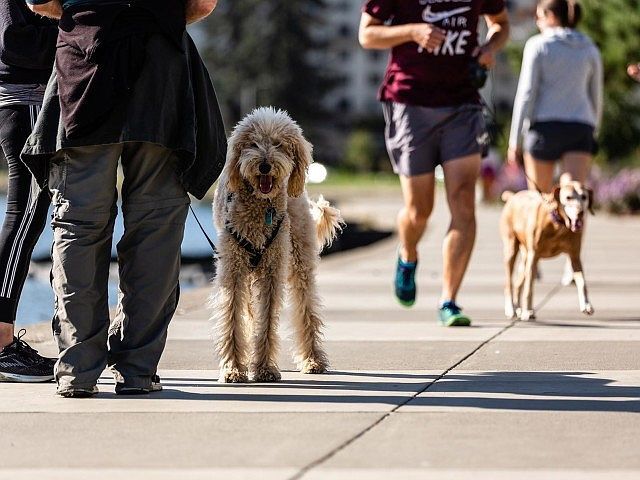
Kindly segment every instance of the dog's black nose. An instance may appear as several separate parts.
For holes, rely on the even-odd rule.
[[[271,170],[271,166],[269,163],[263,162],[262,162],[259,167],[259,172],[264,175],[268,175]]]

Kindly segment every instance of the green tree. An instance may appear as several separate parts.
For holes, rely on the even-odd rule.
[[[380,152],[375,138],[370,131],[360,129],[353,132],[348,136],[344,160],[342,167],[349,171],[362,172],[370,172],[376,170],[377,162],[377,158]]]
[[[602,149],[610,160],[622,159],[640,148],[640,98],[637,91],[637,84],[626,75],[626,68],[629,63],[640,60],[640,0],[582,0],[585,16],[579,28],[591,37],[601,49],[603,59],[605,78],[605,107],[603,124],[600,134]]]
[[[216,11],[205,24],[208,41],[205,54],[226,114],[227,123],[233,124],[253,106],[270,105],[285,109],[304,126],[311,127],[323,113],[322,100],[337,82],[321,60],[323,46],[319,33],[325,8],[324,0],[293,1],[289,0],[235,0],[221,3]]]

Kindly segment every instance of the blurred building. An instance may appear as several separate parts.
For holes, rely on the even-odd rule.
[[[380,106],[376,98],[378,89],[382,79],[388,58],[388,52],[377,50],[363,50],[358,43],[358,30],[363,2],[359,0],[326,0],[326,20],[318,32],[326,44],[326,63],[342,80],[341,84],[337,87],[327,101],[327,107],[338,114],[350,117],[363,117],[381,114]]]
[[[491,80],[483,93],[484,98],[490,98],[496,109],[510,112],[516,92],[519,72],[514,70],[507,57],[505,52],[499,57],[497,66],[491,76]],[[511,29],[510,45],[522,45],[536,30],[534,18],[537,0],[507,0]]]

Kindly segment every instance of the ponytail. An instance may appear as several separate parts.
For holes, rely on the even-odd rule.
[[[577,0],[539,0],[538,4],[544,11],[553,13],[559,20],[563,27],[572,28],[576,28],[582,17],[582,8],[580,4]]]
[[[572,28],[576,26],[575,17],[575,13],[576,7],[575,0],[567,0],[568,14],[567,18],[568,22],[568,26],[572,27]]]

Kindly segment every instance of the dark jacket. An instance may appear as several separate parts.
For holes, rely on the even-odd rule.
[[[179,171],[184,185],[188,192],[201,199],[218,177],[224,166],[227,148],[225,130],[212,83],[208,72],[191,37],[185,32],[179,49],[163,35],[154,35],[149,42],[145,63],[129,99],[123,120],[116,112],[105,120],[104,124],[83,138],[68,138],[61,118],[61,105],[58,89],[58,80],[55,70],[50,80],[40,114],[33,132],[25,144],[21,158],[43,188],[47,183],[49,162],[61,149],[90,145],[99,145],[129,142],[147,142],[161,145],[176,152],[180,158]]]
[[[163,34],[180,49],[185,26],[185,0],[138,0],[128,3],[79,5],[65,9],[61,19],[56,54],[56,66],[62,118],[68,138],[82,138],[100,126],[116,110],[123,111],[145,62],[148,39],[155,34]]]
[[[18,84],[43,84],[47,82],[51,72],[54,60],[56,40],[58,32],[57,23],[39,16],[30,11],[23,0],[0,0],[0,82]]]

